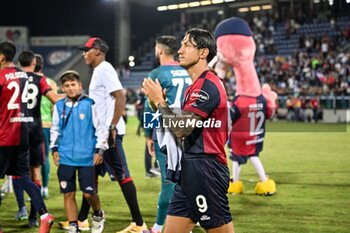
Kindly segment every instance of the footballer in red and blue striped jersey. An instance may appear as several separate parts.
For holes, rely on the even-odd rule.
[[[21,144],[27,144],[28,137],[27,126],[27,121],[33,121],[33,117],[28,117],[27,106],[26,99],[27,101],[27,91],[28,89],[27,74],[19,69],[14,67],[4,67],[0,72],[0,146],[17,146]]]
[[[29,139],[30,159],[30,166],[39,166],[43,164],[45,160],[44,153],[43,141],[44,139],[42,127],[41,112],[40,113],[41,100],[42,96],[46,94],[47,92],[51,91],[51,87],[48,84],[45,76],[41,76],[36,74],[32,72],[27,72],[28,78],[28,104],[27,102],[28,110],[28,115],[33,117],[33,121],[28,124]]]
[[[11,42],[5,41],[0,43],[0,130],[0,179],[7,175],[12,175],[17,177],[16,181],[28,194],[35,209],[39,212],[41,220],[39,232],[49,232],[53,224],[54,217],[48,213],[39,189],[29,178],[28,133],[27,122],[33,122],[33,116],[27,116],[28,90],[28,77],[26,73],[14,67],[13,60],[16,53],[16,46]]]
[[[186,89],[184,97],[183,110],[196,113],[204,119],[209,121],[208,124],[213,127],[209,127],[195,128],[190,135],[186,137],[183,154],[203,154],[211,156],[216,156],[219,162],[225,165],[227,165],[226,155],[224,146],[227,141],[228,137],[227,133],[228,129],[228,121],[227,98],[225,89],[220,79],[211,72],[206,70],[193,84]],[[219,126],[215,124],[221,124]]]
[[[229,186],[229,172],[224,148],[228,137],[228,114],[227,95],[221,80],[208,69],[208,62],[213,59],[216,53],[215,41],[212,35],[206,30],[194,28],[186,32],[178,51],[180,65],[187,70],[193,82],[185,91],[181,114],[174,114],[165,101],[160,84],[149,79],[145,79],[143,83],[143,90],[148,99],[157,106],[163,120],[163,127],[169,123],[170,130],[176,138],[182,140],[182,156],[180,161],[169,151],[168,158],[168,169],[179,174],[172,199],[169,205],[165,231],[184,232],[192,228],[197,221],[205,229],[215,228],[216,231],[234,232],[228,199],[226,194]],[[168,142],[178,145],[171,137]]]
[[[175,186],[174,195],[169,207],[168,215],[186,217],[190,218],[193,222],[200,222],[200,225],[206,229],[221,226],[232,221],[231,215],[226,194],[229,183],[229,173],[225,151],[225,147],[228,137],[228,115],[227,98],[225,89],[219,78],[209,71],[204,71],[186,90],[183,105],[183,111],[192,112],[198,115],[205,121],[209,122],[207,127],[195,127],[191,133],[184,139],[184,146],[181,164],[181,177],[178,185]],[[203,206],[197,204],[203,202]]]
[[[12,61],[15,54],[16,48],[11,42],[1,42],[0,45],[0,178],[2,178],[6,175],[28,175],[29,171],[28,140],[28,134],[27,121],[33,121],[33,117],[28,117],[27,106],[28,83],[27,78],[27,74],[21,70],[15,67]]]
[[[43,141],[42,124],[40,109],[42,96],[45,96],[46,93],[52,89],[48,84],[45,76],[41,76],[36,74],[32,72],[27,72],[29,85],[28,86],[28,114],[34,118],[34,121],[28,125],[29,129],[30,140],[39,141]]]
[[[42,95],[46,95],[51,89],[47,82],[45,77],[34,73],[33,72],[35,68],[36,62],[35,56],[33,52],[25,50],[21,52],[18,58],[19,63],[22,69],[27,73],[28,79],[28,90],[27,101],[28,115],[33,117],[34,121],[28,124],[29,137],[30,161],[30,166],[36,166],[35,171],[32,171],[32,177],[40,177],[38,173],[39,166],[44,163],[43,142],[44,138],[43,136],[41,115],[40,108]],[[37,178],[37,183],[40,184],[39,179],[41,178]]]

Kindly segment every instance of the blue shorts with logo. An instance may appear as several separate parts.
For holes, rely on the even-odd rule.
[[[81,167],[83,166],[75,166],[59,165],[57,172],[60,188],[61,193],[65,193],[74,192],[76,191],[76,176],[78,173],[78,178],[79,182],[80,190],[84,193],[92,194],[97,192],[96,187],[96,182],[95,167],[93,166]]]
[[[215,156],[205,155],[186,155],[184,154],[182,158],[181,167],[181,176],[180,183],[175,186],[174,195],[169,206],[168,215],[190,218],[194,223],[199,222],[203,228],[208,229],[218,227],[228,223],[232,221],[232,219],[227,196],[227,191],[229,184],[230,175],[228,167],[218,162]]]

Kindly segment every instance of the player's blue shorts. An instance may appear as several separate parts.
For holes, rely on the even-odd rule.
[[[257,156],[258,158],[259,154],[259,153],[251,155],[244,156],[236,155],[231,152],[230,154],[230,158],[232,161],[236,161],[239,165],[246,164],[249,158],[253,156]]]
[[[94,166],[83,167],[79,166],[75,166],[59,165],[57,172],[60,188],[61,193],[65,193],[74,192],[76,191],[76,174],[78,171],[78,178],[79,182],[80,190],[84,193],[92,194],[97,192],[96,187],[96,181],[95,170]]]
[[[22,176],[29,175],[29,154],[28,145],[27,143],[23,143],[18,146],[0,146],[0,179],[4,178],[5,175],[9,175]]]
[[[180,184],[175,185],[174,195],[169,206],[168,215],[190,218],[194,223],[199,222],[203,228],[208,229],[218,227],[228,223],[232,221],[227,195],[227,190],[229,186],[230,173],[228,167],[218,162],[215,156],[205,155],[183,155],[181,165],[181,177]]]
[[[125,183],[132,180],[130,176],[130,174],[127,163],[125,154],[122,143],[123,137],[123,135],[117,135],[116,140],[116,147],[106,150],[103,157],[104,159],[104,169],[109,173],[111,181],[117,181],[121,183]],[[100,168],[100,169],[99,173],[103,173],[103,169]]]

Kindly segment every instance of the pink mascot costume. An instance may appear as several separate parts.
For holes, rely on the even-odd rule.
[[[248,24],[240,18],[233,17],[220,22],[217,26],[214,33],[217,43],[217,56],[218,60],[217,67],[223,67],[227,64],[232,66],[236,77],[236,92],[231,109],[232,129],[230,135],[230,145],[232,149],[230,157],[233,162],[232,170],[233,176],[228,191],[230,193],[243,193],[243,184],[239,179],[241,167],[249,159],[258,174],[260,179],[255,188],[255,193],[261,195],[273,195],[276,191],[276,186],[275,182],[267,177],[263,166],[259,158],[259,153],[262,151],[265,132],[265,120],[273,117],[276,107],[277,94],[271,90],[268,84],[264,84],[261,88],[253,61],[256,47],[251,30]]]

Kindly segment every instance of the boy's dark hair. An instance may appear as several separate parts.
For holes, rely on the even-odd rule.
[[[80,80],[79,73],[76,71],[72,70],[69,70],[65,71],[65,72],[61,74],[60,79],[61,85],[62,85],[67,81],[76,81],[80,82]]]
[[[207,60],[208,63],[215,57],[216,53],[216,44],[215,40],[213,36],[209,31],[197,28],[195,28],[188,30],[186,33],[187,36],[188,34],[189,41],[194,42],[194,44],[198,49],[207,48],[209,51],[209,53],[206,60]]]
[[[20,66],[25,67],[27,67],[31,65],[33,61],[34,57],[34,53],[32,51],[26,50],[24,51],[22,51],[19,56],[18,59]]]
[[[156,44],[160,44],[164,46],[165,48],[164,50],[167,55],[175,55],[178,49],[178,45],[177,42],[176,37],[168,35],[163,35],[165,36],[161,36],[156,39]]]
[[[16,52],[16,47],[12,42],[6,41],[4,41],[0,43],[0,54],[4,55],[6,61],[8,62],[12,62],[15,56]]]
[[[35,54],[36,64],[34,70],[34,72],[38,72],[42,70],[43,68],[43,57],[39,54]]]

